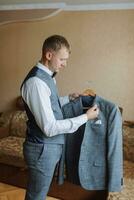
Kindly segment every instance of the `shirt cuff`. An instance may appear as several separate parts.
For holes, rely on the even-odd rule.
[[[88,121],[87,114],[83,114],[74,118],[73,119],[74,122],[77,127],[78,125],[78,127],[84,124]]]

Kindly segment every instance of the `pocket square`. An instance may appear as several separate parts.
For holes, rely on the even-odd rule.
[[[100,120],[98,120],[94,123],[97,124],[102,124],[102,121]]]

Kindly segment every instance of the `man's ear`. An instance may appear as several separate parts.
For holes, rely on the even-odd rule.
[[[52,52],[48,51],[47,53],[46,51],[46,58],[47,60],[51,60],[52,56]]]

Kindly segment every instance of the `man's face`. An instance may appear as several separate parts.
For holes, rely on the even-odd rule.
[[[51,52],[51,55],[49,61],[49,66],[48,66],[50,70],[54,72],[58,72],[67,65],[67,61],[69,57],[69,52],[67,48],[66,47],[62,47],[59,51],[55,52],[56,51]]]

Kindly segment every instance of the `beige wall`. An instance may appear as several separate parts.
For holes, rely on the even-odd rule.
[[[48,19],[45,21],[36,22],[18,23],[0,26],[0,104],[0,111],[14,108],[13,107],[13,101],[19,94],[19,88],[22,80],[27,72],[40,58],[42,43],[47,36],[54,34],[62,34],[69,39],[72,49],[72,53],[69,60],[68,65],[57,77],[58,84],[61,96],[71,92],[76,91],[80,92],[89,87],[95,91],[99,95],[123,107],[124,111],[124,119],[130,120],[134,120],[134,91],[133,87],[134,83],[134,69],[133,65],[134,49],[134,10],[122,11],[117,11],[112,11],[68,12],[63,12],[52,18]]]

